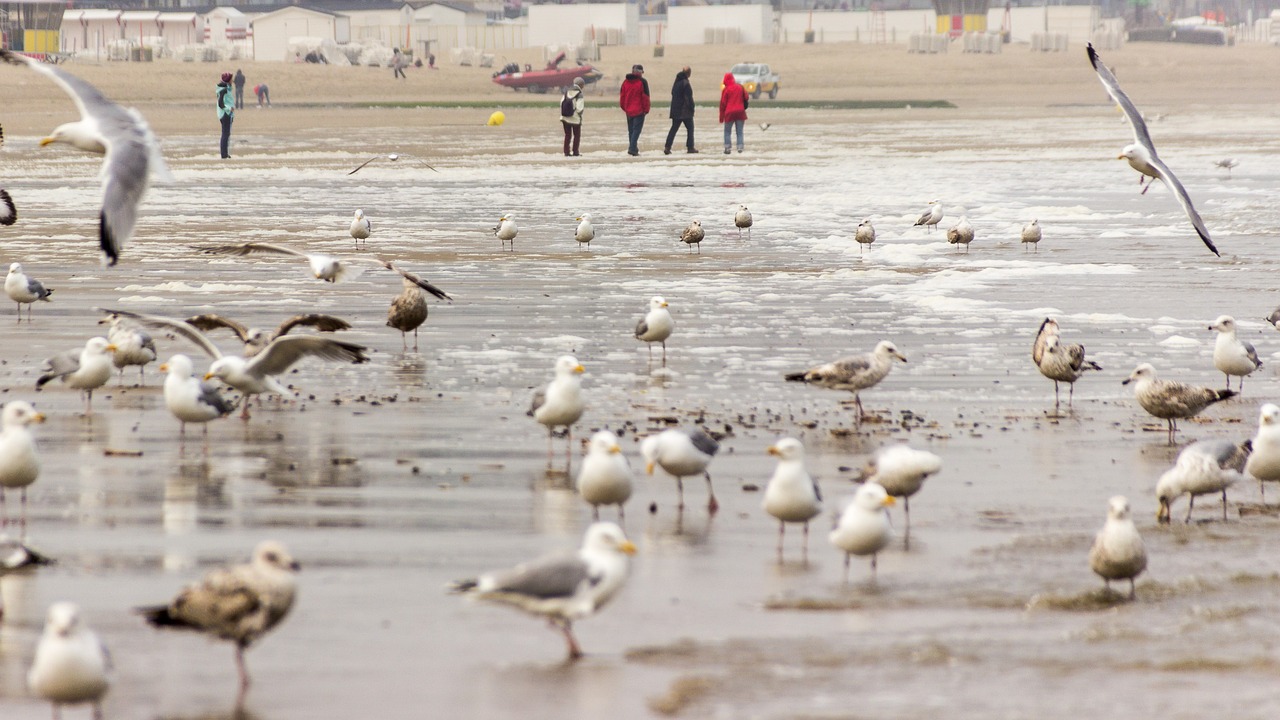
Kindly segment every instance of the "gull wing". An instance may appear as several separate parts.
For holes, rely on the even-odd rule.
[[[283,336],[274,340],[248,362],[245,371],[257,377],[273,376],[281,374],[298,361],[306,357],[315,357],[327,360],[350,362],[357,364],[365,362],[369,359],[362,352],[368,348],[356,344],[310,335]]]
[[[47,383],[55,379],[67,376],[77,371],[80,366],[80,356],[83,348],[77,348],[54,356],[47,359],[44,374],[38,378],[36,386],[37,390]]]
[[[219,349],[196,327],[180,320],[119,310],[100,308],[92,308],[96,311],[128,318],[144,326],[166,330],[176,333],[197,346],[213,359],[220,359],[223,355]]]
[[[203,331],[210,331],[222,328],[228,329],[235,333],[241,342],[249,342],[249,328],[239,322],[214,314],[202,314],[185,319],[185,323]]]
[[[286,335],[294,328],[300,326],[310,326],[321,332],[331,332],[349,329],[353,327],[346,321],[331,315],[321,314],[300,314],[283,321],[273,334],[272,339]]]
[[[1104,87],[1113,100],[1118,104],[1128,120],[1133,130],[1135,141],[1146,148],[1153,159],[1158,156],[1141,113],[1120,87],[1118,81],[1110,69],[1101,62],[1100,58],[1090,43],[1087,47],[1087,53],[1091,64],[1097,73]]]
[[[1160,175],[1162,181],[1170,188],[1192,224],[1203,243],[1216,255],[1220,256],[1220,253],[1213,243],[1205,226],[1200,216],[1193,206],[1190,198],[1185,189],[1177,178],[1167,166],[1152,151],[1150,163]]]
[[[212,246],[201,250],[207,254],[221,254],[239,256],[245,256],[259,254],[273,254],[309,258],[308,254],[284,246],[267,243],[243,243],[245,244]]]
[[[346,174],[350,175],[355,173],[374,161],[379,159],[384,156],[379,155],[371,158],[360,165],[348,173]]]
[[[380,258],[373,261],[385,268],[394,271],[420,288],[430,293],[438,299],[442,299],[453,300],[449,295],[429,282],[412,273],[410,273],[396,266],[389,261]]]
[[[573,597],[584,580],[589,580],[590,574],[586,563],[575,554],[562,554],[524,563],[513,568],[488,574],[492,589],[486,589],[486,593],[506,594],[539,599],[568,598]]]

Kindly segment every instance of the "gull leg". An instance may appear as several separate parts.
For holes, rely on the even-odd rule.
[[[683,491],[682,477],[678,476],[676,478],[678,490],[678,507],[681,511],[684,508]]]
[[[904,504],[905,525],[904,538],[904,550],[909,549],[910,539],[910,531],[911,527],[909,509],[909,497],[904,496],[903,500]]]
[[[244,660],[244,650],[245,648],[243,644],[237,643],[235,655],[240,682],[240,691],[243,693],[250,685],[250,680]]]
[[[1222,503],[1223,521],[1226,522],[1227,520],[1227,502],[1226,491],[1225,487],[1222,491]]]
[[[25,486],[21,489],[20,514],[20,542],[25,542],[27,535],[27,491]]]
[[[7,508],[5,502],[4,490],[0,486],[0,529],[7,528],[9,521],[7,513]]]
[[[804,564],[808,565],[808,555],[807,550],[809,530],[809,522],[805,521],[803,524],[803,534],[802,555]]]
[[[844,563],[843,580],[843,584],[848,585],[848,579],[850,566],[851,554],[846,552]]]
[[[618,505],[619,525],[625,528],[625,515],[623,503],[619,503]]]
[[[95,702],[92,709],[92,714],[93,720],[103,720],[102,708],[100,702]]]
[[[666,358],[665,339],[662,343],[662,364],[665,369],[666,366]]]
[[[785,529],[785,522],[779,521],[779,528],[777,548],[776,551],[778,564],[783,564],[783,553]]]
[[[247,396],[244,400],[243,405],[242,412],[239,417],[243,420],[247,420],[250,419],[250,400]]]
[[[599,505],[592,505],[593,519],[594,522],[599,522]]]
[[[571,426],[567,426],[566,429],[567,442],[566,447],[566,474],[568,474],[570,470],[572,457],[572,433]]]
[[[1129,598],[1131,601],[1136,600],[1136,583],[1134,578],[1130,578],[1130,589]]]
[[[871,557],[870,567],[871,569],[871,580],[874,582],[877,576],[877,564],[878,554],[873,553]]]
[[[1069,383],[1069,408],[1073,408],[1073,400],[1074,382]]]
[[[551,465],[553,457],[553,430],[551,426],[548,426],[548,435],[547,458],[548,466]]]
[[[1059,409],[1060,405],[1059,388],[1059,382],[1056,380],[1054,380],[1055,390],[1055,412]]]
[[[857,424],[859,428],[864,416],[863,408],[860,401],[860,397],[855,393],[855,400],[857,411]]]
[[[1189,496],[1189,504],[1187,513],[1184,519],[1184,523],[1188,523],[1191,521],[1193,506],[1194,508],[1194,494]]]
[[[419,347],[418,342],[418,328],[415,328],[414,331],[415,339],[415,343],[414,348],[415,352],[418,351]]]
[[[711,515],[717,512],[719,505],[715,496],[710,475],[708,471],[705,475],[709,494],[708,511]]]
[[[92,390],[88,390],[86,393],[86,415],[92,415]]]
[[[568,652],[568,659],[572,661],[580,659],[584,655],[573,634],[572,629],[571,622],[567,620],[553,620],[552,624],[560,630],[565,638]]]
[[[402,331],[402,350],[407,351],[408,348],[407,343],[407,333],[404,331]]]

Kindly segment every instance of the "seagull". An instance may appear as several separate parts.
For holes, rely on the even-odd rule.
[[[243,356],[252,357],[259,353],[271,342],[290,333],[294,328],[303,326],[315,328],[318,332],[331,332],[350,329],[351,324],[340,318],[325,314],[299,314],[285,320],[273,331],[251,328],[237,321],[214,314],[205,314],[186,318],[185,323],[206,332],[222,328],[231,330],[244,344]]]
[[[875,386],[889,374],[894,359],[906,363],[907,359],[890,341],[880,341],[871,353],[847,357],[802,371],[785,375],[785,380],[812,384],[829,389],[853,392],[858,413],[857,420],[859,426],[865,414],[858,395],[860,391]]]
[[[111,314],[99,321],[99,324],[110,324],[107,339],[116,348],[112,358],[113,364],[119,372],[120,383],[123,384],[124,369],[128,366],[135,365],[139,367],[140,377],[140,386],[143,382],[145,365],[155,361],[157,357],[156,347],[151,336],[140,328],[131,320],[116,314]]]
[[[1147,557],[1142,539],[1130,515],[1130,505],[1124,496],[1114,496],[1109,500],[1107,520],[1103,528],[1097,535],[1089,553],[1089,561],[1092,571],[1103,578],[1109,592],[1111,580],[1128,580],[1130,584],[1129,600],[1136,598],[1135,578],[1146,569]]]
[[[1214,366],[1226,376],[1227,389],[1230,389],[1230,377],[1234,375],[1240,377],[1239,391],[1242,392],[1244,378],[1263,365],[1251,343],[1237,339],[1235,321],[1231,316],[1221,315],[1207,329],[1218,331],[1213,356]]]
[[[359,246],[361,240],[367,240],[371,233],[372,229],[370,220],[365,215],[362,209],[356,209],[349,230],[350,234],[356,241],[356,245]]]
[[[2,188],[0,188],[0,225],[7,226],[13,225],[17,219],[17,214],[16,207],[10,194]]]
[[[83,622],[78,606],[70,602],[58,602],[49,607],[46,623],[28,674],[28,687],[33,695],[52,702],[54,720],[60,718],[62,704],[92,703],[94,720],[102,719],[101,703],[109,687],[107,673],[112,668],[109,654],[97,635]]]
[[[166,406],[180,422],[180,434],[185,435],[185,425],[190,422],[202,424],[207,436],[208,422],[229,415],[235,408],[235,403],[224,399],[214,386],[195,377],[191,359],[184,354],[176,354],[160,366],[159,371],[167,373],[164,385],[164,397]]]
[[[18,304],[18,322],[21,323],[21,308],[23,304],[28,304],[28,319],[30,323],[32,306],[37,301],[49,302],[49,296],[53,293],[52,289],[45,288],[41,282],[27,275],[23,271],[20,263],[11,263],[5,282],[5,291],[9,298]]]
[[[936,228],[943,216],[943,208],[939,200],[933,200],[929,202],[930,207],[923,212],[914,224],[914,226],[919,226],[923,225],[931,229]]]
[[[554,427],[565,426],[567,435],[566,458],[572,446],[572,425],[580,419],[585,409],[581,391],[581,375],[586,369],[574,356],[565,355],[558,358],[554,367],[555,376],[553,380],[535,390],[530,409],[527,414],[548,428],[548,463],[551,459]]]
[[[574,552],[551,555],[507,569],[488,572],[476,578],[452,582],[449,587],[452,592],[469,595],[483,600],[513,606],[530,614],[546,617],[550,625],[562,633],[566,641],[569,660],[577,660],[584,655],[572,631],[573,622],[593,615],[605,606],[624,586],[628,573],[628,557],[637,550],[616,524],[598,521],[587,529],[581,548]]]
[[[112,362],[108,355],[117,349],[105,338],[96,337],[88,340],[83,350],[72,350],[47,359],[43,374],[37,380],[36,387],[37,391],[53,379],[60,379],[70,387],[85,391],[86,395],[86,415],[91,414],[92,391],[105,385],[112,375]]]
[[[707,468],[719,448],[719,442],[700,429],[689,431],[678,429],[669,429],[644,439],[641,444],[641,452],[646,461],[646,474],[653,475],[656,466],[660,466],[665,471],[676,478],[679,496],[679,508],[683,511],[683,478],[701,473],[705,475],[709,494],[708,512],[714,514],[719,506],[715,496],[710,474]]]
[[[855,241],[859,243],[860,255],[864,249],[869,249],[876,239],[876,231],[869,218],[864,218],[857,227],[855,234]]]
[[[600,430],[593,435],[588,446],[588,451],[576,480],[577,490],[584,500],[592,505],[593,520],[599,521],[599,505],[617,505],[620,523],[624,517],[624,504],[631,496],[634,476],[626,458],[622,453],[617,436],[608,430]]]
[[[851,555],[871,556],[871,571],[873,580],[876,573],[878,552],[888,545],[893,535],[887,508],[896,502],[881,485],[869,481],[858,488],[851,503],[843,510],[836,527],[828,536],[831,544],[845,553],[844,572],[844,582],[847,584]]]
[[[588,249],[591,241],[595,238],[595,231],[591,221],[592,217],[590,213],[584,213],[575,219],[579,222],[575,232],[575,240],[580,244],[585,244]]]
[[[1026,249],[1028,244],[1035,248],[1035,252],[1038,252],[1038,244],[1042,238],[1042,231],[1037,219],[1033,219],[1030,223],[1023,226],[1021,232],[1021,241]]]
[[[762,131],[767,131],[772,125],[772,123],[767,122],[763,122],[758,124]]]
[[[1280,330],[1280,306],[1264,319],[1264,320],[1277,329]]]
[[[1261,406],[1257,433],[1251,441],[1252,451],[1244,467],[1245,473],[1259,480],[1260,493],[1265,503],[1264,481],[1280,481],[1280,406],[1268,403]]]
[[[1193,386],[1178,382],[1157,379],[1154,367],[1148,363],[1141,363],[1122,384],[1135,383],[1134,392],[1139,404],[1151,415],[1167,421],[1169,445],[1173,445],[1173,437],[1177,429],[1176,420],[1193,417],[1209,405],[1232,397],[1238,393],[1230,390],[1215,390],[1210,388]]]
[[[250,563],[212,570],[198,583],[187,587],[168,605],[141,608],[137,611],[154,627],[192,630],[236,643],[235,654],[241,693],[248,689],[250,682],[243,655],[247,648],[280,623],[289,613],[296,595],[299,566],[282,544],[274,541],[265,541],[257,546]]]
[[[135,110],[123,108],[108,99],[89,83],[50,64],[38,61],[11,51],[0,49],[0,59],[14,65],[23,64],[53,80],[73,99],[81,115],[81,120],[59,126],[39,142],[42,146],[61,141],[85,151],[104,155],[101,175],[103,200],[100,216],[100,246],[110,265],[115,265],[124,246],[132,236],[136,223],[138,206],[147,188],[151,172],[163,177],[169,174],[161,155],[158,142],[140,113]]]
[[[1227,170],[1229,177],[1233,168],[1239,165],[1239,161],[1234,158],[1225,158],[1214,162],[1215,167]]]
[[[1228,440],[1213,441],[1198,441],[1183,449],[1179,455],[1174,467],[1164,473],[1156,485],[1156,495],[1159,505],[1157,520],[1165,524],[1170,521],[1172,503],[1183,494],[1189,495],[1189,505],[1185,521],[1190,522],[1196,496],[1221,492],[1223,520],[1227,521],[1227,505],[1226,488],[1243,478],[1242,472],[1252,451],[1252,441],[1238,444]]]
[[[891,497],[903,499],[906,524],[904,540],[909,546],[910,528],[909,499],[922,488],[925,479],[941,471],[942,465],[941,458],[931,452],[913,449],[905,444],[894,444],[882,448],[869,459],[863,470],[864,481],[879,484]]]
[[[428,164],[426,162],[411,155],[400,153],[384,154],[376,155],[346,174],[350,175],[354,174],[376,160],[385,159],[392,162],[397,162],[402,159],[411,159],[426,167],[434,172],[439,172],[435,168]]]
[[[740,239],[741,233],[744,228],[748,230],[748,238],[750,238],[750,229],[753,224],[753,218],[751,213],[745,205],[739,205],[738,209],[735,214],[735,225],[738,229]]]
[[[27,489],[39,476],[41,465],[34,438],[28,426],[38,424],[45,422],[45,416],[37,411],[28,403],[19,399],[5,403],[0,414],[0,527],[7,528],[9,520],[4,501],[6,490],[20,490],[21,504],[20,527],[20,540],[25,540],[27,523]]]
[[[1216,255],[1220,255],[1185,189],[1174,174],[1159,158],[1141,114],[1120,87],[1113,73],[1101,61],[1090,43],[1087,48],[1087,54],[1104,87],[1113,100],[1118,104],[1130,123],[1134,134],[1134,143],[1124,147],[1118,158],[1127,160],[1131,167],[1140,172],[1140,185],[1147,178],[1159,178],[1171,189],[1203,242]],[[1149,180],[1142,191],[1144,195],[1150,184]]]
[[[665,342],[671,335],[675,326],[674,321],[669,312],[667,300],[660,296],[653,296],[650,301],[650,308],[646,315],[638,322],[634,333],[636,338],[648,344],[650,361],[652,361],[652,344],[656,342],[661,343],[663,353],[662,360],[664,368],[666,364],[666,355]]]
[[[970,244],[974,238],[974,230],[966,216],[962,216],[958,222],[947,231],[947,238],[949,243],[955,245],[963,244],[967,254]]]
[[[699,255],[700,253],[700,244],[704,238],[704,233],[701,222],[695,219],[681,232],[680,241],[685,242],[691,251],[693,246],[697,245]]]
[[[762,506],[765,511],[779,521],[777,557],[779,563],[783,562],[783,548],[786,523],[801,523],[803,527],[803,556],[806,562],[809,530],[809,522],[821,512],[822,498],[820,488],[805,469],[803,444],[797,439],[788,437],[781,439],[767,448],[767,453],[778,458],[778,464],[765,489]]]
[[[1047,317],[1042,324],[1033,348],[1033,360],[1039,355],[1036,364],[1042,375],[1054,381],[1055,385],[1055,411],[1060,407],[1059,382],[1066,382],[1069,386],[1069,408],[1073,402],[1074,382],[1082,376],[1085,371],[1103,369],[1097,363],[1085,360],[1085,348],[1077,343],[1064,344],[1060,341],[1057,322]]]
[[[506,213],[499,219],[498,224],[492,230],[495,236],[499,238],[504,250],[506,245],[510,241],[512,251],[514,251],[514,240],[518,233],[518,227],[513,217],[510,213]]]
[[[347,258],[343,259],[323,254],[309,254],[280,245],[265,243],[246,243],[235,245],[228,245],[209,247],[202,250],[205,254],[217,254],[239,256],[266,254],[283,255],[302,258],[307,261],[314,277],[330,283],[339,283],[353,279],[364,272],[365,268],[352,267],[352,263],[357,263],[393,269],[388,261],[377,258]]]

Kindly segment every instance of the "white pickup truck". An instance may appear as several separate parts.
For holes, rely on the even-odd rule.
[[[762,93],[767,93],[770,99],[776,98],[780,85],[780,77],[771,71],[769,65],[754,63],[740,63],[732,67],[730,71],[738,83],[743,86],[753,99],[758,99]]]

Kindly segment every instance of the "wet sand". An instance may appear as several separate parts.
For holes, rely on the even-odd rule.
[[[20,223],[2,231],[7,255],[57,291],[29,325],[0,314],[0,397],[32,399],[51,419],[37,430],[46,466],[31,494],[31,541],[60,564],[1,579],[0,702],[5,718],[46,718],[49,708],[25,695],[24,676],[49,602],[75,599],[116,659],[107,717],[232,718],[236,678],[229,646],[147,628],[129,608],[164,600],[212,566],[244,558],[261,538],[281,539],[304,564],[296,612],[247,656],[256,681],[240,717],[615,717],[1078,717],[1125,707],[1140,715],[1274,717],[1269,681],[1277,666],[1275,517],[1257,510],[1255,482],[1232,489],[1228,523],[1205,497],[1191,526],[1155,524],[1154,483],[1178,452],[1119,383],[1139,361],[1153,361],[1164,376],[1217,386],[1208,321],[1230,312],[1267,364],[1245,383],[1245,395],[1184,424],[1178,440],[1251,437],[1260,404],[1277,398],[1274,331],[1258,320],[1272,309],[1276,112],[1251,91],[1263,48],[1209,49],[1132,45],[1112,55],[1135,103],[1170,116],[1151,126],[1157,145],[1190,190],[1225,256],[1208,255],[1163,187],[1140,197],[1131,170],[1111,158],[1130,137],[1079,52],[1067,72],[1018,75],[1028,56],[919,58],[864,51],[938,85],[909,95],[956,99],[959,110],[838,112],[753,108],[745,155],[718,155],[718,126],[699,120],[703,156],[664,158],[657,148],[665,121],[651,117],[641,159],[627,162],[616,111],[591,113],[580,163],[559,156],[553,111],[512,110],[503,129],[478,126],[488,109],[369,110],[280,107],[241,115],[230,164],[216,160],[201,93],[187,92],[200,68],[177,66],[171,97],[133,99],[161,133],[177,182],[150,191],[136,237],[116,269],[100,268],[94,249],[97,161],[34,141],[69,110],[56,90],[44,88],[28,113],[5,114],[4,184],[19,203]],[[636,469],[639,437],[673,423],[701,423],[724,437],[712,471],[722,510],[708,518],[702,481],[686,482],[688,508],[678,515],[670,477],[639,480],[626,530],[640,545],[629,585],[609,609],[577,627],[588,658],[565,666],[561,640],[534,618],[446,595],[446,582],[578,543],[591,513],[571,492],[560,438],[548,469],[545,431],[525,415],[530,394],[563,351],[583,360],[589,411],[574,432],[575,472],[580,440],[600,426],[619,430]],[[182,316],[213,310],[264,327],[301,310],[339,313],[357,326],[341,337],[373,347],[373,362],[359,367],[305,363],[286,378],[299,397],[211,425],[207,448],[197,428],[181,442],[151,365],[145,387],[107,387],[86,419],[76,393],[55,386],[32,392],[41,359],[98,333],[94,305]],[[840,555],[825,543],[828,513],[813,525],[809,565],[798,563],[798,533],[788,532],[787,564],[774,563],[775,523],[758,508],[772,464],[763,449],[781,434],[801,437],[831,508],[852,494],[851,470],[882,443],[905,440],[943,456],[944,468],[912,502],[912,547],[884,552],[875,584],[860,561],[843,587]],[[311,281],[297,262],[201,257],[192,247],[257,239],[350,253],[346,227],[356,206],[374,220],[370,251],[397,258],[455,296],[454,304],[435,303],[415,354],[381,323],[399,280],[376,271],[337,287]],[[1133,605],[1102,596],[1085,558],[1112,494],[1129,495],[1152,561]],[[911,359],[862,399],[878,418],[854,432],[846,395],[781,382],[782,373],[869,347],[888,337]],[[1106,369],[1079,381],[1073,414],[1054,415],[1051,384],[1028,361],[1034,332],[1048,312]],[[968,256],[911,223],[930,198],[965,207],[979,234]],[[678,324],[663,371],[630,333],[654,293],[666,296]],[[388,94],[339,68],[284,68],[324,78],[318,102]],[[441,173],[388,164],[345,175],[371,152],[394,150],[430,157]],[[1234,72],[1186,85],[1158,68],[1181,62],[1227,62]],[[522,225],[514,253],[503,253],[487,230],[508,210]],[[1035,215],[1046,228],[1039,254],[1023,254],[1015,229]],[[693,216],[710,228],[700,255],[687,253],[675,237]],[[574,215],[594,215],[600,238],[586,251],[571,240]],[[1004,73],[982,93],[959,88],[962,67]],[[866,256],[852,242],[853,226],[871,216],[881,238]],[[740,201],[757,214],[751,238],[739,239],[730,219]],[[134,69],[70,67],[97,81]],[[1230,179],[1211,160],[1233,155],[1243,160]],[[831,91],[815,61],[811,99]],[[162,358],[190,347],[162,338]]]

